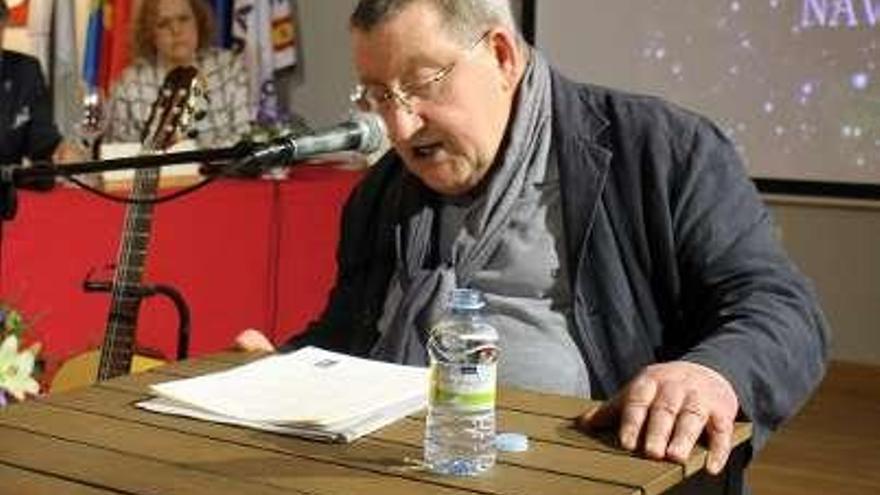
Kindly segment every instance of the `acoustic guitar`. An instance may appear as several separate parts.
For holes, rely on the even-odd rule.
[[[68,360],[54,376],[50,388],[54,392],[87,385],[126,374],[143,371],[159,365],[162,361],[135,354],[135,337],[140,303],[143,296],[141,285],[151,232],[153,209],[152,199],[156,197],[160,173],[158,168],[136,169],[130,196],[135,201],[128,205],[110,292],[111,300],[105,335],[100,350],[91,351]],[[145,153],[159,153],[176,143],[186,127],[190,125],[201,90],[197,79],[197,70],[193,67],[177,67],[167,74],[151,108],[149,117],[140,138]]]

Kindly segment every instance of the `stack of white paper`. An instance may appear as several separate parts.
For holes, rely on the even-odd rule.
[[[425,407],[427,399],[427,369],[362,359],[313,347],[307,347],[292,353],[272,356],[228,370],[192,378],[152,385],[151,389],[158,397],[137,403],[138,407],[154,411],[329,441],[349,442]]]

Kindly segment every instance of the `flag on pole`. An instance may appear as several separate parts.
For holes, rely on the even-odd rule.
[[[104,25],[104,0],[92,0],[88,18],[85,47],[83,70],[83,77],[90,87],[100,87],[100,67]]]
[[[27,4],[27,23],[32,53],[39,61],[46,78],[50,83],[53,102],[54,119],[63,135],[71,135],[73,123],[77,117],[78,109],[76,98],[78,86],[77,56],[75,34],[75,22],[73,8],[73,0],[30,0]]]
[[[229,48],[232,46],[232,8],[233,10],[232,0],[213,0],[212,4],[214,8],[215,18],[217,22],[217,43],[220,47]]]
[[[29,13],[29,0],[9,0],[7,2],[9,9],[9,26],[25,26],[29,21],[30,14]]]
[[[74,127],[80,116],[80,103],[77,98],[79,85],[78,56],[76,39],[75,16],[73,0],[55,0],[53,46],[54,44],[54,57],[52,75],[52,85],[55,121],[63,135],[73,135]]]
[[[295,66],[297,58],[295,25],[290,0],[272,0],[272,37],[271,35],[274,57],[274,69],[275,71]]]
[[[97,87],[107,91],[128,64],[130,59],[129,46],[129,38],[131,23],[131,0],[92,0],[91,7],[88,20],[83,70],[83,77],[91,87]]]
[[[245,63],[249,69],[251,99],[259,123],[271,124],[287,119],[287,112],[280,106],[275,81],[275,71],[281,69],[293,66],[296,61],[294,26],[289,0],[234,0],[233,21],[233,47],[242,51]]]
[[[31,53],[39,61],[45,75],[48,77],[50,66],[50,41],[52,22],[52,16],[53,0],[32,0],[24,4],[29,8],[26,10],[27,16],[27,30],[30,41]]]
[[[110,35],[109,64],[104,88],[109,89],[129,64],[131,58],[130,53],[132,26],[132,0],[110,0],[112,7],[112,14],[109,28],[105,23],[105,29],[109,29]]]

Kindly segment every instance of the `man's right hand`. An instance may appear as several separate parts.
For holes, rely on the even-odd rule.
[[[235,338],[234,345],[235,349],[250,352],[275,352],[275,347],[261,331],[254,329],[246,329]]]

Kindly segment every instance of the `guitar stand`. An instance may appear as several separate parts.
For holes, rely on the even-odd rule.
[[[160,295],[167,297],[173,303],[178,315],[179,326],[178,327],[177,360],[187,359],[190,340],[190,310],[181,293],[172,286],[160,284],[153,285],[142,285],[131,289],[130,294],[140,299]],[[83,284],[84,292],[110,292],[112,288],[112,283],[108,281],[94,281],[87,277]]]

